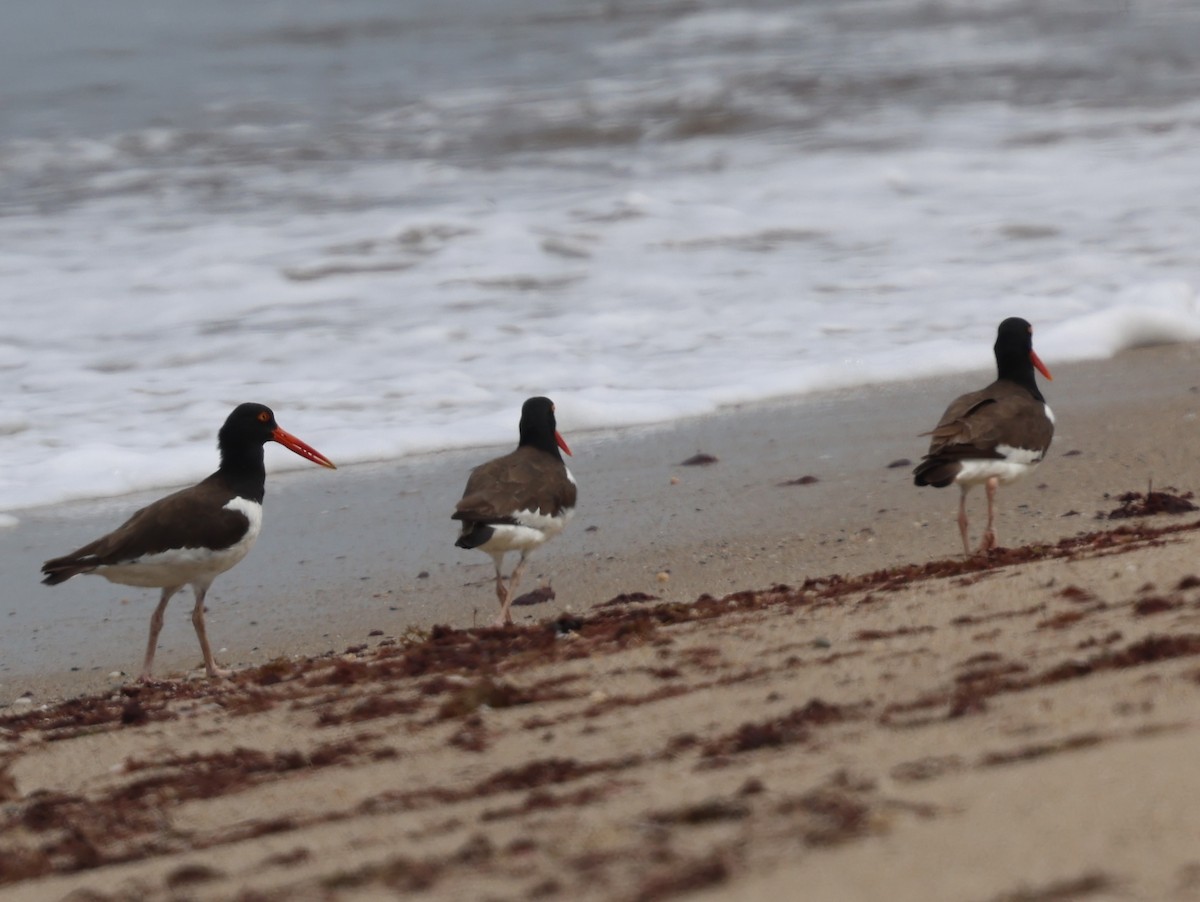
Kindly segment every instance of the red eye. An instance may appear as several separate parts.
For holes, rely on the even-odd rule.
[[[267,411],[263,411],[258,414],[258,421],[265,423],[270,421],[270,415]]]

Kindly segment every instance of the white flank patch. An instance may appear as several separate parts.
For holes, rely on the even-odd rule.
[[[1005,459],[983,459],[962,461],[962,467],[955,479],[956,484],[967,486],[981,484],[994,477],[1002,484],[1008,484],[1029,474],[1042,459],[1042,452],[1001,445],[996,448],[999,453],[1005,455]]]
[[[190,548],[175,549],[141,557],[133,561],[99,568],[93,572],[115,583],[141,587],[181,586],[198,582],[208,584],[218,575],[231,568],[243,559],[253,545],[261,529],[262,521],[262,504],[237,496],[226,504],[224,508],[240,512],[247,518],[248,527],[244,535],[238,542],[224,549]]]
[[[513,515],[518,524],[502,524],[493,526],[493,535],[488,541],[477,547],[489,553],[504,553],[510,551],[528,552],[540,546],[560,533],[574,514],[574,509],[566,509],[557,517],[544,514],[539,511],[521,511]]]
[[[1047,417],[1053,426],[1056,422],[1055,417],[1052,410],[1049,405],[1044,403],[1044,409],[1046,417]]]

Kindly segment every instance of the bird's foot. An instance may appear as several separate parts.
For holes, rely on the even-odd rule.
[[[210,667],[206,667],[206,675],[208,678],[221,679],[228,679],[232,678],[234,671],[231,669],[226,669],[214,666]]]
[[[983,535],[978,549],[978,553],[985,553],[997,547],[997,538],[995,532],[989,528]]]
[[[514,624],[510,614],[504,614],[502,613],[493,620],[491,626],[494,628],[501,628]]]

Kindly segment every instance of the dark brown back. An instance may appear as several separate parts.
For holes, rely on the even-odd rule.
[[[948,407],[935,429],[930,432],[931,440],[928,457],[986,457],[995,455],[997,446],[1005,445],[1044,453],[1050,446],[1054,429],[1053,424],[1045,414],[1044,402],[1035,398],[1026,388],[1008,380],[998,380],[984,389],[961,396]]]
[[[472,471],[462,498],[457,504],[453,519],[471,522],[490,523],[511,522],[512,515],[523,510],[539,511],[547,515],[556,516],[576,505],[576,485],[568,478],[566,465],[558,457],[529,446],[522,446],[511,453],[484,463]]]
[[[49,578],[62,574],[56,582],[98,566],[120,564],[143,556],[181,548],[228,548],[242,538],[249,524],[245,514],[223,507],[235,496],[219,472],[198,484],[167,496],[137,511],[117,529],[65,556],[47,561],[42,568]]]

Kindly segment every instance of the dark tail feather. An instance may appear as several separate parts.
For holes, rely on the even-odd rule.
[[[65,581],[76,575],[89,572],[95,569],[95,563],[91,561],[81,561],[70,556],[45,561],[41,568],[44,576],[42,583],[46,585],[56,585]]]
[[[458,547],[468,549],[475,548],[487,542],[494,535],[494,530],[491,526],[480,523],[464,523],[464,529],[454,544]]]
[[[930,486],[941,488],[951,485],[961,469],[961,462],[956,460],[949,460],[938,458],[926,458],[914,470],[914,485],[919,486]]]

